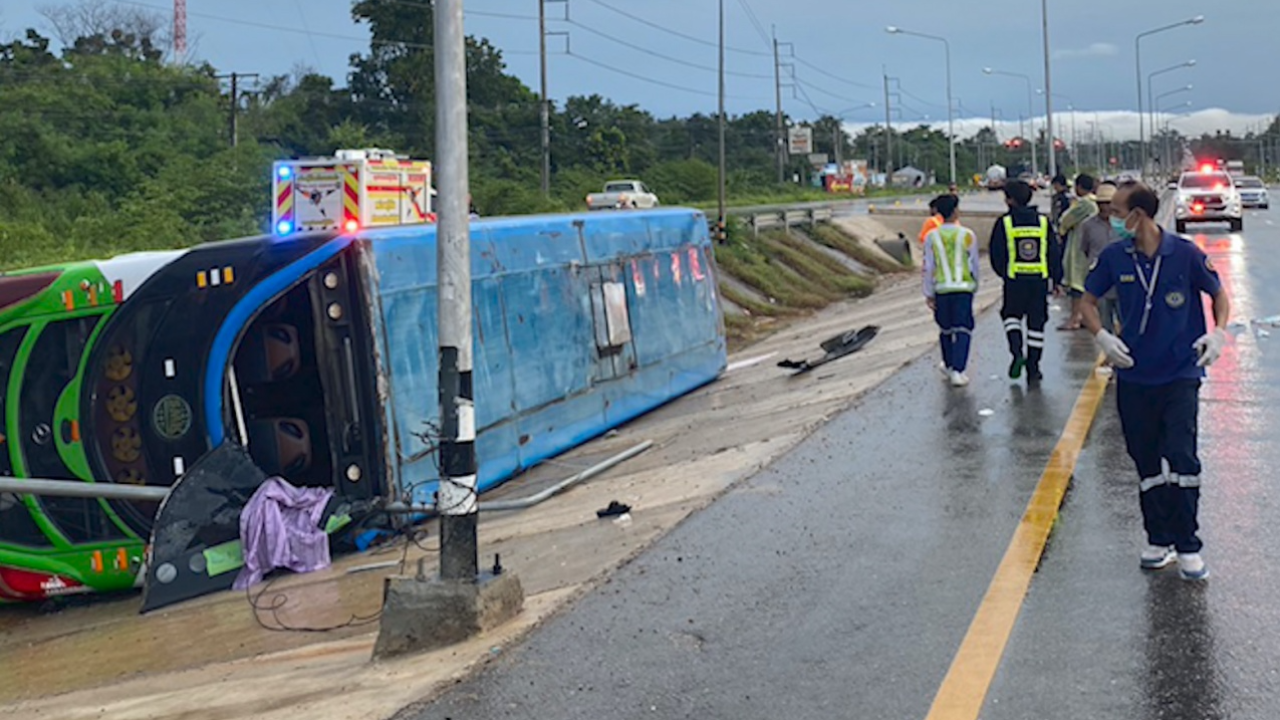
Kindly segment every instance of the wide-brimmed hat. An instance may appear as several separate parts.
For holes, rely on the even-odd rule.
[[[1095,196],[1098,203],[1108,203],[1112,202],[1113,198],[1116,193],[1117,189],[1114,185],[1108,184],[1101,184],[1096,190]]]

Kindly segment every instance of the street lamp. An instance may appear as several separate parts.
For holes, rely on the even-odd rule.
[[[1164,153],[1170,169],[1174,167],[1172,158],[1173,154],[1173,148],[1172,139],[1170,135],[1171,125],[1174,119],[1184,117],[1192,113],[1189,112],[1166,116],[1163,128],[1163,137]],[[1189,100],[1184,103],[1177,105],[1178,108],[1191,108],[1195,103]]]
[[[949,42],[943,37],[914,32],[893,26],[885,27],[886,33],[914,36],[943,43],[945,50],[946,57],[948,126],[950,171],[950,183],[955,184],[957,180],[955,136],[954,129],[954,111],[952,99],[951,59]]]
[[[1067,108],[1072,114],[1073,128],[1074,126],[1074,111],[1073,102],[1070,97],[1057,93],[1051,93],[1048,95],[1054,99],[1065,101]],[[1045,95],[1044,89],[1037,89],[1036,92],[1039,95]],[[1051,144],[1054,144],[1055,139],[1051,134],[1048,139]],[[1072,143],[1074,146],[1074,137]],[[1056,149],[1056,145],[1054,145],[1055,151]]]
[[[1032,172],[1038,176],[1038,164],[1036,144],[1036,135],[1034,117],[1033,85],[1030,77],[1024,74],[998,70],[986,66],[982,71],[988,75],[1001,75],[1020,78],[1025,82],[1027,90],[1028,119],[1031,126],[1030,138],[1031,144]]]
[[[1175,71],[1181,69],[1194,67],[1198,63],[1194,58],[1185,62],[1170,66],[1154,72],[1148,75],[1147,86],[1148,114],[1148,123],[1151,137],[1155,137],[1156,119],[1154,115],[1154,105],[1152,95],[1154,78],[1160,75]]]
[[[1135,63],[1137,83],[1137,90],[1138,112],[1142,166],[1141,171],[1145,171],[1147,157],[1145,139],[1145,129],[1143,121],[1143,98],[1142,77],[1140,55],[1140,42],[1142,38],[1188,25],[1197,25],[1203,23],[1205,18],[1202,14],[1192,18],[1176,23],[1156,28],[1139,34],[1135,38]]]
[[[1155,96],[1155,106],[1158,108],[1160,100],[1166,97],[1177,94],[1190,91],[1194,89],[1193,85],[1189,84]]]

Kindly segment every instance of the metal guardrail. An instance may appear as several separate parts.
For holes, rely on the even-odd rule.
[[[796,226],[807,226],[812,228],[820,222],[829,222],[834,216],[834,210],[830,207],[815,207],[802,209],[761,211],[745,214],[746,224],[752,229],[753,235],[757,237],[761,229],[780,228],[785,229]]]

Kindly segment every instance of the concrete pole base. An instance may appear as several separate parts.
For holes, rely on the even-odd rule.
[[[454,644],[494,628],[511,619],[521,610],[524,598],[521,583],[514,574],[506,573],[497,576],[483,572],[476,581],[443,580],[438,578],[421,579],[411,576],[393,576],[386,578],[379,634],[373,653],[375,659],[428,651]]]

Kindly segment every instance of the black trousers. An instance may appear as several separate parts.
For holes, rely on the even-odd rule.
[[[1020,277],[1005,280],[1001,314],[1011,354],[1015,357],[1025,357],[1030,368],[1038,368],[1045,343],[1045,327],[1048,316],[1048,280],[1038,277]]]
[[[1179,553],[1197,553],[1203,545],[1197,535],[1201,464],[1197,454],[1199,380],[1181,380],[1165,385],[1151,386],[1121,381],[1117,381],[1117,405],[1127,448],[1140,477],[1140,503],[1149,544],[1161,546],[1174,546]]]

